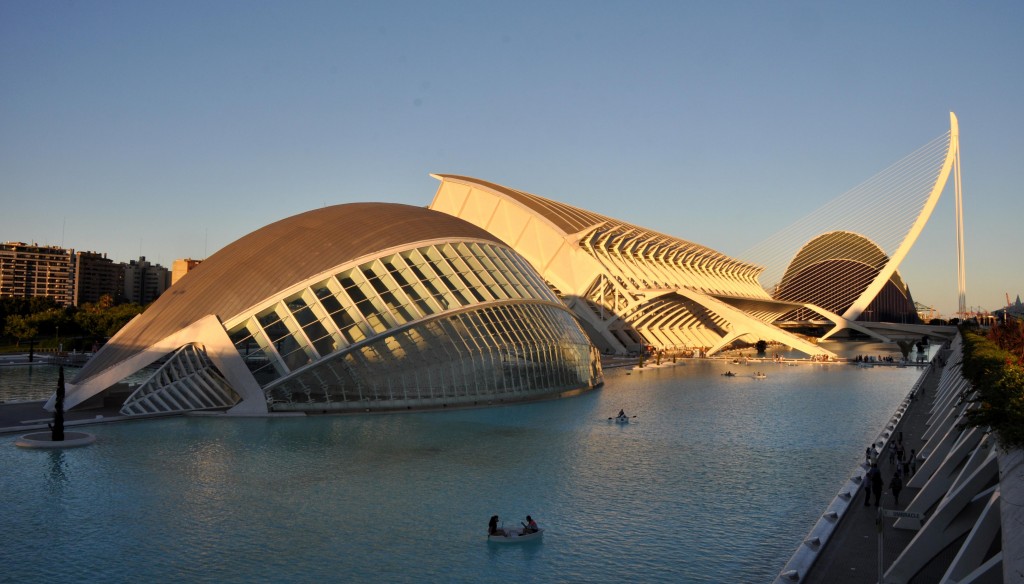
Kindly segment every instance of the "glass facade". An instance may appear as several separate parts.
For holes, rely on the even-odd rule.
[[[502,246],[491,243],[462,241],[422,246],[379,257],[300,286],[243,318],[228,323],[228,334],[258,383],[263,387],[271,410],[399,409],[510,399],[526,399],[596,385],[600,380],[599,360],[574,318],[521,256]]]

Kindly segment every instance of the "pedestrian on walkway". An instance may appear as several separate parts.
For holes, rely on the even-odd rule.
[[[878,469],[877,465],[873,465],[873,472],[870,480],[871,484],[871,488],[874,496],[874,506],[880,506],[880,500],[883,490],[884,484],[884,480],[879,469]]]
[[[916,473],[917,463],[917,456],[915,450],[911,449],[909,460],[909,475],[911,476]]]
[[[890,441],[889,444],[889,464],[893,464],[895,460],[896,454],[896,446],[894,442]]]
[[[881,474],[876,462],[872,462],[870,467],[864,476],[865,506],[870,506],[870,503],[873,489],[877,478],[878,482],[881,483]],[[877,503],[877,494],[876,496],[876,505]]]
[[[898,472],[895,472],[889,484],[889,487],[892,492],[894,499],[896,508],[899,506],[899,495],[903,487],[902,481],[900,477]]]
[[[868,446],[865,451],[865,463],[870,465],[872,456],[873,454],[873,450],[872,446]]]
[[[863,484],[865,496],[864,505],[866,507],[870,506],[872,487],[872,479],[875,473],[878,472],[877,465],[873,460],[863,478]]]

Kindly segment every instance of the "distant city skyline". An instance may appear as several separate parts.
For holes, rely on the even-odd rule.
[[[1020,3],[824,6],[814,3],[617,4],[531,3],[475,6],[449,2],[351,6],[318,2],[242,4],[183,2],[171,5],[122,2],[66,4],[4,3],[0,7],[0,239],[106,253],[117,262],[140,258],[166,266],[181,258],[204,259],[229,243],[269,223],[313,208],[359,200],[429,205],[437,186],[429,172],[466,174],[566,202],[737,256],[946,131],[949,111],[956,112],[961,124],[968,305],[994,311],[1024,291],[1024,270],[1019,269],[1024,205],[1016,170],[1024,150],[1024,117],[1017,102],[1024,86],[1024,71],[1017,62],[1024,51],[1024,7]],[[924,232],[900,268],[915,300],[951,316],[957,305],[953,195],[949,185]]]

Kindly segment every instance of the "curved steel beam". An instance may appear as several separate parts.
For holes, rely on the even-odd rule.
[[[856,301],[841,316],[850,321],[856,320],[879,293],[885,284],[896,270],[915,242],[930,217],[947,182],[955,161],[958,157],[959,149],[958,132],[958,122],[954,113],[950,111],[950,141],[946,156],[936,181],[928,198],[917,219],[900,245],[890,258],[886,265]]]

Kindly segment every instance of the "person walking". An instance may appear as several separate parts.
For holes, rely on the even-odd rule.
[[[902,481],[898,472],[895,472],[889,484],[889,487],[892,492],[894,499],[896,508],[899,506],[899,495],[903,487]]]
[[[880,477],[880,472],[877,466],[877,463],[872,462],[870,467],[864,476],[865,506],[870,506],[871,497],[876,477]],[[877,503],[877,494],[876,496],[876,505]]]
[[[874,497],[874,506],[880,506],[880,500],[883,490],[884,484],[884,480],[876,464],[872,466],[873,472],[870,480],[871,482],[871,487]]]

